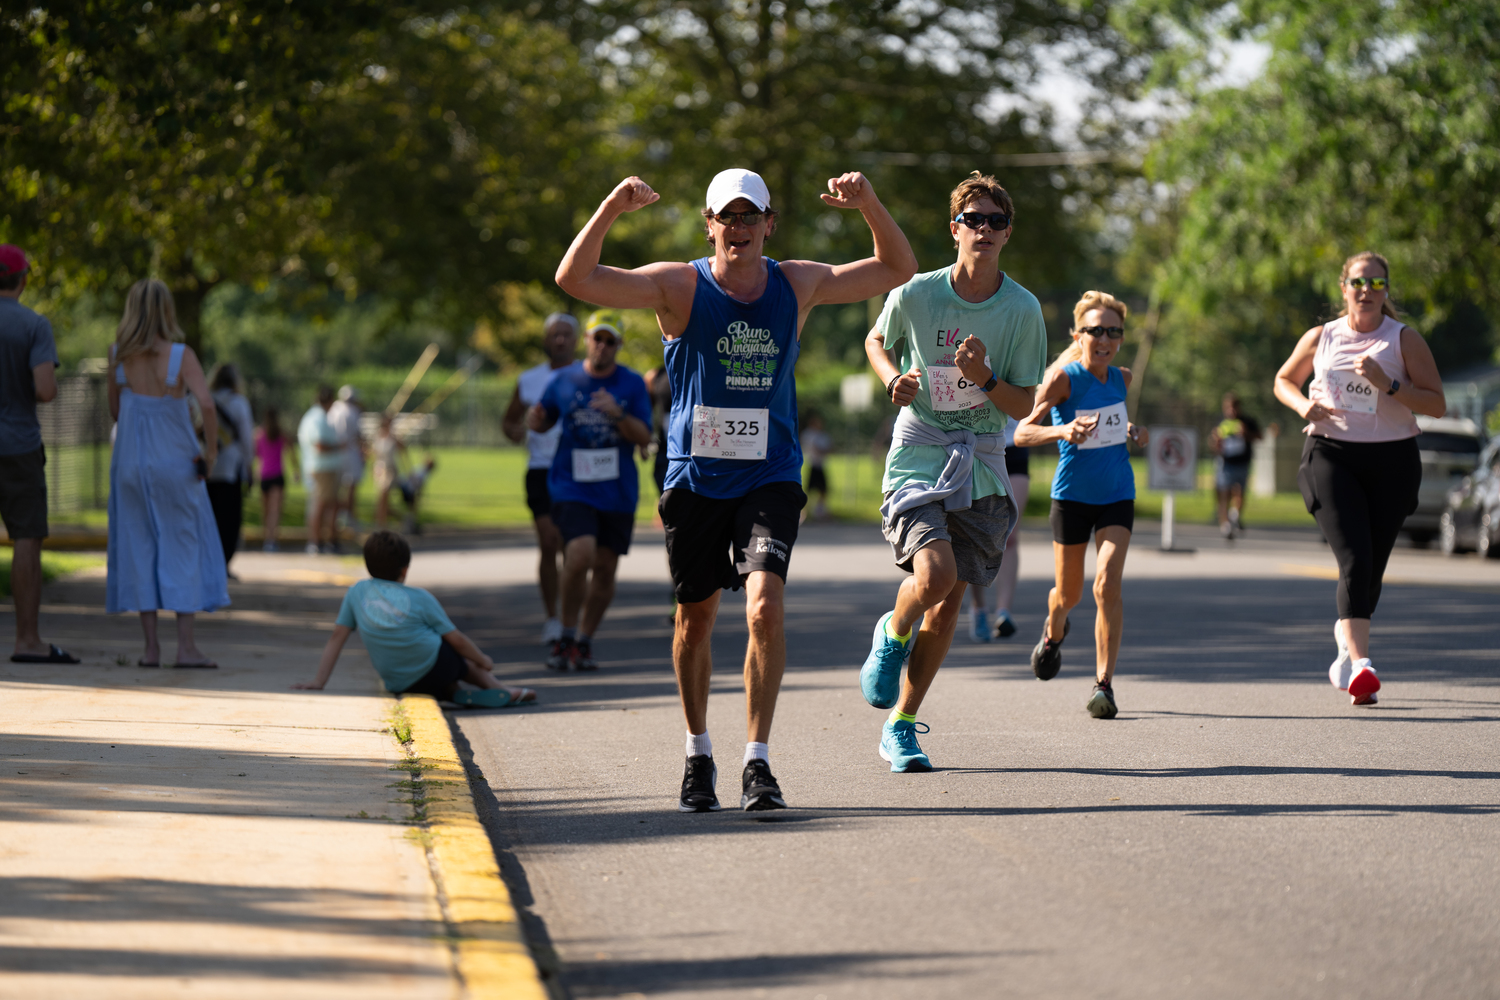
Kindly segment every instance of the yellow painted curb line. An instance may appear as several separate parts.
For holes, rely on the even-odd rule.
[[[464,769],[452,739],[448,723],[432,696],[402,695],[399,700],[411,727],[412,746],[419,760],[426,797],[427,828],[436,870],[455,938],[458,970],[469,995],[477,1000],[548,1000],[549,994],[542,981],[489,840],[479,820]]]

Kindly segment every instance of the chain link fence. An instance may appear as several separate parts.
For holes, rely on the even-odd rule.
[[[38,405],[37,411],[47,458],[46,472],[49,516],[63,516],[107,507],[111,428],[105,379],[103,373],[88,372],[58,379],[58,395],[52,402]]]

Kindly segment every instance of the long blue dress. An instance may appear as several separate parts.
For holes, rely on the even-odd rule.
[[[226,566],[205,484],[198,478],[193,459],[201,453],[186,398],[142,396],[124,387],[120,390],[120,406],[110,470],[106,611],[110,613],[167,610],[182,613],[206,612],[229,605]],[[171,345],[166,386],[176,386],[185,345]],[[123,365],[116,365],[117,382],[125,386]]]

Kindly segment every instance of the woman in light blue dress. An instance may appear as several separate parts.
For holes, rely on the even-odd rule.
[[[160,280],[145,279],[132,286],[111,353],[109,400],[111,415],[117,422],[110,472],[106,612],[139,612],[146,644],[139,666],[158,667],[161,663],[156,614],[163,609],[176,612],[178,635],[177,668],[218,666],[196,647],[193,631],[194,615],[229,605],[226,565],[203,478],[216,458],[217,418],[200,363],[192,350],[174,341],[182,337],[170,292]],[[197,441],[186,395],[190,390],[203,413],[206,444]]]

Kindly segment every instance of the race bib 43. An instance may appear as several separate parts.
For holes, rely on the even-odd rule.
[[[1126,406],[1124,402],[1093,410],[1080,409],[1075,412],[1077,417],[1097,415],[1098,419],[1089,437],[1077,446],[1080,450],[1088,450],[1122,444],[1127,440],[1128,422]]]

